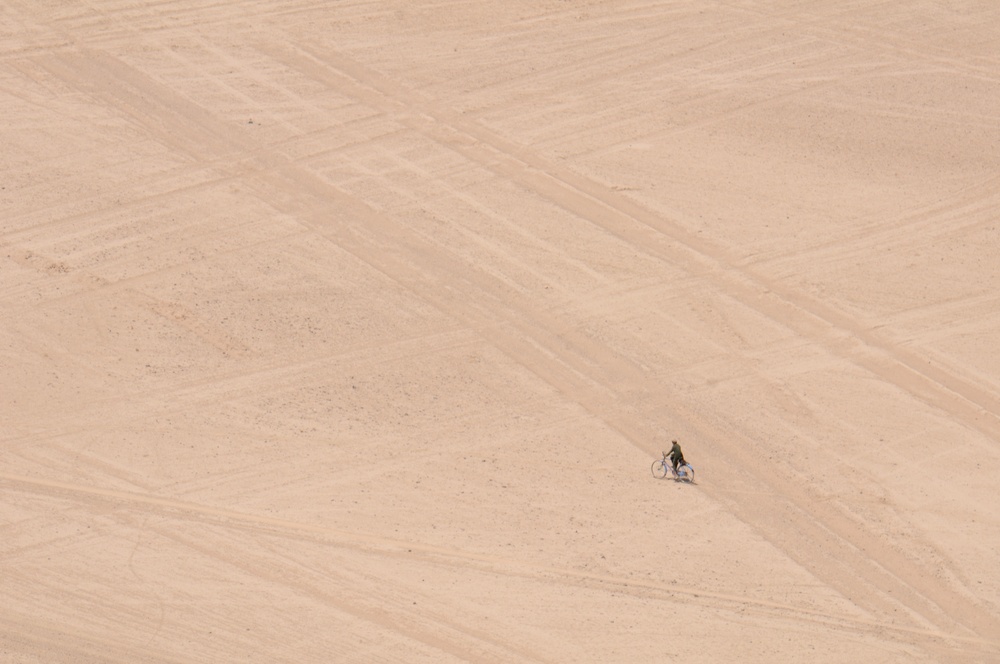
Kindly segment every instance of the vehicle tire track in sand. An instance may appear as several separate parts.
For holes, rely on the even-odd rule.
[[[179,659],[166,656],[160,651],[120,641],[95,637],[92,630],[75,629],[65,623],[53,624],[41,624],[37,618],[9,618],[9,614],[0,619],[0,642],[3,646],[3,654],[16,657],[19,647],[28,646],[32,653],[37,647],[51,659],[14,659],[5,661],[22,662],[71,662],[75,664],[107,664],[111,662],[140,661],[144,664],[190,664],[190,659]]]
[[[740,595],[712,591],[526,562],[508,557],[467,552],[459,549],[344,530],[312,523],[295,521],[145,494],[16,475],[0,472],[0,481],[16,491],[51,497],[72,497],[80,508],[90,505],[103,512],[107,510],[107,502],[145,517],[150,514],[229,529],[242,529],[288,539],[298,539],[376,555],[411,558],[416,557],[428,563],[464,567],[494,574],[599,588],[614,587],[616,591],[640,595],[654,594],[673,601],[696,602],[725,611],[742,611],[749,607],[755,611],[793,622],[812,623],[847,632],[861,631],[873,634],[893,634],[892,638],[906,642],[916,637],[929,643],[958,642],[976,646],[991,646],[994,642],[974,637],[961,637],[931,629],[916,629],[885,622],[866,620]],[[239,563],[239,555],[227,555],[186,538],[179,538],[174,530],[153,529],[162,536],[174,539],[203,553],[258,574],[261,566]],[[288,580],[284,574],[275,571],[275,579],[283,583]],[[316,594],[312,584],[299,584],[310,594]],[[332,598],[339,607],[342,599]]]
[[[389,114],[403,114],[399,121],[489,170],[513,180],[646,253],[709,281],[719,290],[781,324],[823,345],[835,354],[858,365],[937,408],[953,412],[988,436],[1000,439],[1000,396],[939,367],[929,366],[919,354],[902,349],[837,309],[737,264],[726,251],[601,184],[535,154],[530,148],[513,143],[479,124],[437,105],[361,64],[335,53],[316,54],[299,48],[267,46],[267,52],[303,74],[331,86]]]
[[[302,73],[353,96],[502,177],[521,184],[646,253],[711,282],[714,287],[921,398],[948,409],[984,431],[998,432],[996,397],[947,373],[919,367],[919,356],[899,352],[837,311],[732,266],[724,251],[693,236],[627,198],[499,136],[477,124],[439,107],[363,66],[335,54],[318,56],[282,49],[276,56]],[[255,175],[279,194],[273,205],[294,211],[315,230],[479,332],[482,336],[644,449],[655,427],[642,422],[650,419],[629,403],[642,399],[649,378],[640,367],[618,355],[484,275],[471,274],[464,263],[290,161],[277,158]],[[793,520],[769,527],[763,513],[742,515],[783,551],[791,545],[783,539],[790,523],[828,535],[825,543],[791,555],[877,616],[887,616],[895,597],[939,629],[950,632],[955,624],[935,606],[951,608],[959,621],[984,637],[1000,633],[1000,622],[975,603],[928,577],[920,566],[902,560],[875,537],[843,522],[840,516],[777,480],[771,487],[795,508],[785,513]],[[81,60],[48,61],[56,74],[110,103],[124,106],[154,135],[170,137],[169,127],[183,127],[196,141],[167,140],[167,144],[198,159],[217,158],[258,149],[230,131],[220,131],[220,122],[182,98],[179,112],[167,87],[129,70],[121,62],[101,56],[97,63],[118,81],[110,90],[71,67]],[[331,201],[364,223],[355,227],[328,214]],[[739,468],[751,468],[729,449],[730,478]],[[859,590],[854,578],[860,569],[870,586]],[[407,256],[423,256],[425,260],[415,266]],[[385,251],[387,242],[406,251]]]
[[[322,206],[311,211],[301,192],[323,185],[311,175],[299,172],[296,194],[297,215],[320,231],[326,225],[330,240],[399,282],[427,302],[468,325],[482,337],[648,453],[654,452],[645,441],[654,439],[657,430],[677,424],[636,408],[650,377],[643,369],[548,313],[538,309],[522,295],[485,275],[477,275],[441,248],[429,245],[401,226],[394,226],[373,209],[360,217],[367,240],[357,228],[336,227]],[[973,602],[929,578],[925,571],[882,543],[878,537],[860,530],[829,505],[824,505],[792,484],[758,469],[756,480],[767,486],[776,497],[769,509],[750,513],[737,501],[719,500],[781,550],[857,604],[883,619],[891,619],[903,606],[942,631],[951,632],[957,626],[951,612],[985,638],[995,633],[996,620]],[[739,486],[741,473],[756,466],[734,448],[719,442],[716,449],[730,460],[720,466],[717,481],[724,486]],[[725,441],[726,431],[714,430],[701,418],[688,415],[689,428],[703,433],[705,441]],[[328,191],[317,200],[334,201],[358,214],[363,203],[346,201],[342,192]],[[392,237],[410,249],[405,252],[384,252],[383,237]],[[398,256],[414,254],[432,258],[417,266]],[[275,205],[292,204],[277,193],[268,199]],[[815,538],[800,537],[793,542],[786,541],[788,530]],[[675,396],[668,409],[676,413],[683,398]]]
[[[386,590],[385,581],[381,585],[382,593],[363,594],[350,590],[351,584],[331,582],[330,575],[324,574],[287,558],[282,562],[269,555],[253,555],[252,551],[240,549],[228,542],[208,544],[194,538],[181,535],[177,530],[153,528],[154,532],[199,553],[275,585],[290,588],[301,595],[313,598],[357,620],[367,623],[463,661],[502,663],[512,661],[545,662],[549,660],[517,644],[504,643],[491,635],[467,628],[452,619],[441,616],[431,618],[421,609],[404,608],[385,595],[398,590],[394,585]],[[427,622],[434,622],[434,629],[426,629]],[[330,587],[337,588],[336,592],[323,590]]]
[[[599,184],[541,158],[529,151],[408,91],[387,78],[337,54],[292,52],[284,48],[269,51],[297,70],[397,117],[401,122],[502,176],[517,182],[649,254],[710,282],[717,291],[726,293],[777,322],[937,408],[944,408],[989,435],[1000,435],[1000,401],[992,393],[936,367],[925,368],[918,354],[897,349],[841,312],[730,264],[726,253]],[[449,313],[468,322],[502,350],[564,392],[643,449],[652,432],[635,423],[639,415],[632,407],[610,404],[641,392],[649,377],[633,363],[541,312],[511,291],[470,274],[466,266],[451,265],[444,253],[370,208],[290,163],[283,174],[291,191],[313,190],[320,200],[335,201],[383,238],[391,237],[428,259],[422,271],[392,260],[374,244],[356,244],[349,250]],[[860,605],[882,616],[892,616],[897,602],[948,632],[961,625],[986,639],[1000,633],[1000,621],[971,599],[933,579],[918,565],[791,484],[759,471],[758,477],[783,499],[773,509],[784,518],[769,523],[768,512],[738,512],[777,546]],[[805,548],[796,552],[783,538],[792,523],[799,533],[810,533],[823,544],[806,544],[803,537],[795,542]],[[319,228],[336,225],[317,208],[310,212],[300,201],[297,212]],[[754,468],[732,446],[724,447],[731,469]],[[463,297],[443,297],[434,291],[443,283],[454,283],[453,292],[464,288]],[[353,230],[342,226],[329,237],[343,247]],[[427,271],[448,274],[430,288]],[[705,429],[699,418],[691,417],[695,429]],[[725,432],[717,431],[709,439],[724,440]]]

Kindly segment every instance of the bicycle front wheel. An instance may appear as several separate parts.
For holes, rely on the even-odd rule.
[[[653,476],[658,479],[664,478],[669,473],[668,468],[666,464],[661,460],[657,460],[652,463],[651,469]]]

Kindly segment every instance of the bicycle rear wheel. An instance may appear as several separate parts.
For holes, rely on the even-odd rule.
[[[695,473],[693,467],[689,464],[686,463],[678,467],[678,470],[676,479],[683,482],[694,483]]]
[[[667,465],[661,460],[655,460],[652,464],[651,468],[653,476],[658,479],[664,478],[669,472]]]

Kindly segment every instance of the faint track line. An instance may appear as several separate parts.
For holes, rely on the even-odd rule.
[[[725,251],[579,174],[541,159],[530,150],[460,117],[358,63],[335,53],[320,54],[286,46],[270,48],[275,57],[324,83],[341,89],[401,120],[415,130],[504,177],[512,179],[641,250],[704,279],[751,308],[937,408],[947,408],[987,434],[1000,434],[1000,400],[987,390],[937,368],[924,368],[919,355],[896,348],[840,311],[731,264]],[[576,330],[568,330],[514,293],[458,267],[440,250],[422,248],[419,254],[437,254],[434,270],[447,274],[466,295],[459,303],[421,285],[428,277],[386,257],[356,233],[354,242],[342,229],[330,238],[476,329],[524,366],[569,395],[641,448],[645,436],[633,407],[619,401],[644,382],[644,371]],[[814,532],[835,555],[810,545],[815,558],[790,551],[799,563],[815,571],[818,559],[828,566],[825,578],[860,604],[882,614],[900,599],[931,624],[954,626],[943,605],[960,606],[958,622],[982,636],[1000,633],[1000,622],[976,603],[927,577],[918,566],[847,522],[830,507],[819,507],[804,493],[775,480],[774,489],[792,500],[796,511],[783,513],[805,533]],[[342,202],[353,215],[366,220],[366,232],[395,238],[413,248],[426,243],[364,204],[290,165],[283,186],[314,191],[317,198]],[[761,516],[738,511],[779,547],[790,545],[774,539],[774,531]],[[871,589],[879,589],[879,599],[849,590],[856,574],[861,574]],[[734,446],[722,446],[736,466],[753,467]],[[310,215],[307,202],[298,203],[299,214],[318,228],[330,225]],[[493,334],[496,318],[517,332],[513,334]],[[493,300],[492,307],[476,311],[485,294]],[[848,565],[854,574],[841,572]]]
[[[723,291],[768,317],[819,342],[839,356],[861,366],[933,406],[941,407],[942,402],[964,415],[970,425],[993,437],[1000,437],[1000,398],[979,386],[940,369],[925,366],[918,354],[900,349],[836,309],[732,263],[723,250],[626,198],[564,167],[543,160],[526,147],[508,141],[476,123],[435,107],[431,101],[409,92],[375,72],[336,54],[324,54],[329,64],[323,62],[318,55],[305,51],[298,54],[275,48],[270,49],[291,66],[328,84],[351,87],[353,93],[374,106],[412,118],[411,127],[487,168],[527,186],[532,190],[645,252],[715,283]],[[991,415],[986,423],[979,416],[983,410]],[[433,126],[413,114],[417,112],[421,118],[434,118]],[[332,66],[346,73],[334,72]]]
[[[317,524],[290,520],[150,495],[22,476],[0,472],[0,482],[17,491],[56,497],[86,498],[91,501],[108,502],[140,513],[194,520],[213,526],[251,530],[282,537],[303,538],[342,548],[388,556],[421,557],[427,562],[473,567],[493,574],[521,576],[532,579],[557,580],[585,586],[612,587],[635,594],[656,593],[664,597],[683,598],[687,601],[705,598],[710,606],[732,607],[750,605],[763,612],[777,614],[788,620],[819,623],[840,630],[861,630],[874,633],[891,632],[897,640],[917,637],[991,647],[1000,645],[997,640],[970,636],[964,637],[937,630],[915,629],[884,622],[864,620],[751,597],[570,569],[530,563],[507,557],[473,553],[451,548],[345,530]],[[222,556],[216,549],[197,546],[202,552],[215,557]],[[153,529],[166,537],[180,537],[172,530]],[[180,538],[187,545],[196,546],[192,540]],[[222,557],[229,563],[232,557]]]
[[[944,405],[987,434],[997,435],[1000,401],[994,395],[946,371],[923,368],[918,354],[902,352],[846,315],[748,271],[734,268],[723,250],[698,239],[633,202],[564,167],[544,161],[533,152],[406,90],[386,77],[342,56],[285,50],[276,55],[327,84],[347,88],[362,101],[399,118],[415,130],[501,176],[517,182],[637,248],[703,278],[738,300],[938,408]],[[359,230],[339,220],[332,222],[308,202],[278,202],[302,214],[306,224],[411,289],[414,293],[463,321],[508,354],[618,429],[634,442],[644,439],[642,425],[631,423],[637,413],[629,404],[607,405],[622,401],[646,379],[645,371],[579,331],[561,329],[560,321],[480,275],[469,275],[460,263],[424,238],[405,232],[375,211],[293,163],[279,161],[261,178],[290,199],[304,195],[342,204],[345,212],[372,224]],[[224,125],[155,82],[105,57],[98,57],[98,74],[83,79],[74,67],[84,59],[54,55],[44,59],[56,74],[110,102],[128,107],[146,130],[163,138],[168,146],[201,157],[243,153],[248,145],[234,135],[219,137]],[[892,552],[864,550],[874,539],[845,529],[837,514],[811,506],[807,494],[786,493],[803,513],[795,518],[804,525],[813,517],[835,536],[834,547],[848,562],[866,567],[875,588],[889,594],[902,590],[917,611],[926,610],[926,602],[910,592],[924,592],[932,603],[942,598],[959,603],[971,628],[992,634],[997,623],[972,603],[953,597],[947,588],[920,581],[920,568],[904,564],[902,577],[894,580],[872,571],[900,563]],[[422,249],[424,254],[444,259],[428,276],[426,267],[408,265],[403,258],[382,256],[379,249],[387,243]],[[194,142],[170,138],[172,128],[189,128],[196,127]],[[941,620],[933,608],[924,615],[929,621]],[[741,456],[730,447],[730,459],[741,461]],[[479,302],[469,302],[469,295],[483,295]],[[985,422],[979,421],[980,409],[988,414]],[[224,511],[215,517],[238,518]],[[450,290],[436,290],[445,282]],[[100,83],[110,74],[111,84]]]

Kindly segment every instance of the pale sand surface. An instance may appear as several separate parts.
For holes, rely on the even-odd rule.
[[[1000,662],[1000,6],[992,0],[940,2],[704,2],[91,0],[84,2],[9,0],[0,9],[0,662]],[[695,486],[652,479],[649,465],[677,437],[699,473]]]

